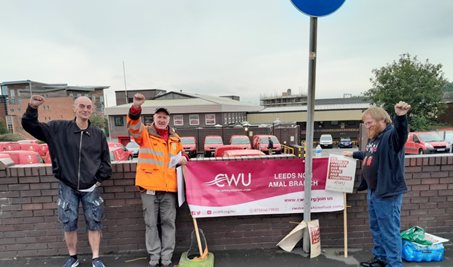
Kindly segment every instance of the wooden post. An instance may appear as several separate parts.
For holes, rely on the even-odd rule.
[[[343,196],[344,198],[344,257],[347,258],[348,256],[348,244],[347,237],[348,239],[347,230],[347,214],[346,197],[346,193],[345,191]]]
[[[194,225],[196,233],[197,240],[199,249],[200,257],[203,255],[203,251],[201,242],[199,232],[197,223],[196,218],[193,218]]]

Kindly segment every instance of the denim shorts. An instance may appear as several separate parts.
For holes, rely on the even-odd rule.
[[[104,217],[104,211],[103,200],[100,194],[99,188],[97,187],[91,192],[81,192],[74,190],[60,181],[58,190],[59,198],[57,202],[58,208],[58,220],[63,223],[63,232],[72,232],[77,230],[78,216],[79,204],[81,201],[85,217],[86,225],[86,229],[92,231],[97,231],[102,228],[101,221]]]

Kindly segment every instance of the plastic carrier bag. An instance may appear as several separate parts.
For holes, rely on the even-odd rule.
[[[416,226],[414,226],[409,229],[400,233],[402,240],[404,240],[415,243],[423,245],[431,245],[434,243],[431,241],[423,239],[425,238],[425,232],[422,227]]]

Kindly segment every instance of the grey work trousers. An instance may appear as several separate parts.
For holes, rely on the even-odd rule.
[[[154,195],[149,194],[145,191],[141,196],[146,227],[146,247],[152,261],[171,261],[175,246],[175,234],[176,230],[175,226],[176,212],[176,193],[156,191]],[[157,226],[158,215],[160,215],[161,235],[161,239],[159,236],[159,232]]]

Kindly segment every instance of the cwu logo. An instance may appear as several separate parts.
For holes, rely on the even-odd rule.
[[[227,183],[229,187],[233,185],[237,187],[240,182],[243,186],[249,186],[251,183],[251,173],[248,173],[248,178],[244,173],[240,173],[235,176],[234,174],[233,174],[229,176],[228,174],[219,174],[215,176],[214,180],[210,181],[211,182],[206,182],[206,184],[211,185],[216,185],[219,187],[224,187]]]

